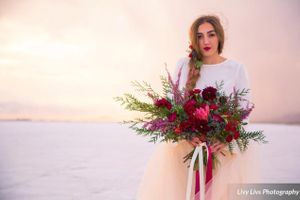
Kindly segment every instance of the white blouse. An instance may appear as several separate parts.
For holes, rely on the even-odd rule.
[[[228,95],[233,92],[233,88],[239,89],[240,91],[243,89],[250,89],[248,75],[246,68],[240,63],[234,60],[227,59],[222,62],[217,64],[203,64],[200,73],[200,77],[196,83],[195,88],[203,89],[208,86],[216,87],[216,81],[219,85],[222,80],[224,84],[222,88],[226,95]],[[186,57],[180,59],[177,63],[175,73],[173,76],[173,80],[177,80],[178,73],[181,67],[182,67],[181,75],[179,85],[180,89],[184,88],[187,81],[189,69],[188,65],[190,58]],[[243,97],[249,101],[251,101],[251,96],[250,94],[251,90]],[[241,105],[243,107],[247,106],[247,102],[242,102]],[[246,121],[249,122],[248,118]]]

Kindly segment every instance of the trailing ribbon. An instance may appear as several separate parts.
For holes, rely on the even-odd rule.
[[[198,156],[199,163],[200,177],[198,170],[196,173],[196,184],[195,195],[199,190],[200,192],[200,198],[201,200],[205,200],[205,184],[209,182],[212,178],[212,165],[211,150],[209,146],[204,142],[204,143],[199,144],[196,148],[193,154],[189,169],[188,179],[187,186],[186,196],[186,200],[190,200],[192,189],[193,171],[195,163],[197,156]],[[206,182],[204,182],[204,166],[203,151],[203,147],[205,147],[207,151],[207,163],[206,178]]]
[[[208,156],[207,160],[206,177],[206,185],[212,178],[212,164],[211,149],[209,145],[208,148]],[[196,179],[195,194],[196,194],[200,191],[199,176],[199,170],[196,170]]]

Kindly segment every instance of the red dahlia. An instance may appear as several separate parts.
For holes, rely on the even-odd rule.
[[[204,99],[205,100],[210,101],[215,99],[216,97],[217,89],[213,87],[207,87],[203,90],[202,95]]]
[[[169,110],[173,109],[172,108],[172,105],[169,101],[164,98],[156,100],[154,104],[158,107],[165,107]]]

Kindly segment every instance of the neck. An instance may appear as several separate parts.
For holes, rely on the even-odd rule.
[[[223,61],[224,59],[223,57],[217,54],[217,55],[206,57],[203,58],[203,63],[206,64],[217,64]]]

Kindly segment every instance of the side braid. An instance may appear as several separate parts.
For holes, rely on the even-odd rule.
[[[200,77],[200,69],[196,69],[195,67],[195,63],[194,63],[191,58],[191,60],[189,62],[189,68],[188,79],[186,83],[186,86],[185,87],[187,91],[190,91],[194,89],[196,85],[196,83]]]

